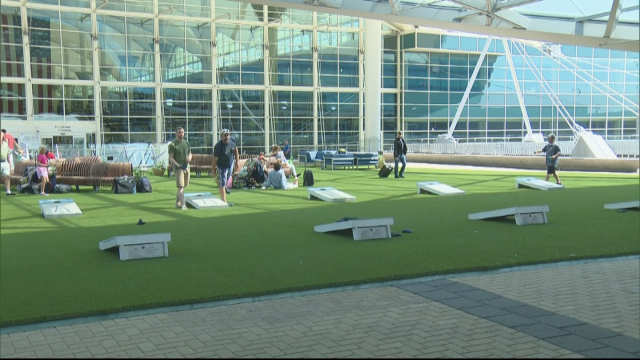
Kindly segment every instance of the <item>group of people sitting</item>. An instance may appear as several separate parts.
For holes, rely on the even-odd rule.
[[[239,182],[239,187],[250,188],[257,188],[266,189],[270,187],[277,189],[290,189],[298,186],[298,176],[294,164],[290,162],[288,162],[284,153],[278,145],[274,145],[270,154],[266,155],[261,152],[255,159],[251,159],[245,163],[244,167],[238,173],[236,181]],[[291,170],[291,174],[295,179],[292,184],[287,181],[284,169],[285,163]],[[267,158],[274,157],[276,161],[269,163]],[[267,173],[263,170],[271,168]]]

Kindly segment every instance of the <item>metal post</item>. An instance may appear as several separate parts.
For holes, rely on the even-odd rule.
[[[95,140],[96,152],[102,145],[102,116],[101,91],[101,78],[99,65],[100,63],[100,51],[101,51],[98,40],[97,20],[96,9],[96,0],[91,0],[91,7],[92,11],[91,16],[92,29],[93,67],[94,106],[95,124],[96,129],[95,134]],[[25,60],[27,59],[27,55],[25,55]]]
[[[33,95],[32,83],[31,64],[30,47],[29,43],[30,41],[30,35],[27,9],[24,3],[21,3],[20,12],[21,10],[22,33],[24,64],[24,72],[26,80],[25,87],[25,96],[27,116],[27,122],[29,123],[34,121]]]
[[[319,92],[319,83],[318,60],[318,53],[317,30],[317,12],[313,12],[312,16],[313,26],[312,44],[313,68],[313,150],[316,151],[318,150],[318,106],[319,104],[318,99],[320,95]]]
[[[495,37],[491,36],[487,40],[478,60],[468,84],[462,99],[459,105],[456,113],[448,131],[448,137],[451,138],[463,109],[468,99],[470,91],[474,83],[482,64],[490,45],[494,38]]]
[[[524,122],[526,127],[528,136],[531,137],[532,133],[530,121],[527,112],[522,93],[520,88],[519,83],[516,72],[508,45],[507,41],[503,38],[502,40],[505,53],[515,87]]]
[[[218,129],[220,109],[219,108],[219,96],[218,73],[217,39],[216,38],[216,25],[215,0],[211,0],[211,5],[212,9],[211,14],[212,21],[211,32],[211,40],[212,82],[212,133],[212,152],[218,140]]]
[[[364,139],[372,144],[367,151],[380,151],[382,146],[381,137],[381,89],[382,85],[381,78],[381,32],[382,24],[380,20],[366,19],[365,22],[364,56],[366,60],[364,64],[365,71],[367,76],[364,80],[364,93],[365,97],[364,101],[366,118],[364,120]]]
[[[164,111],[163,113],[164,105],[164,98],[162,90],[162,67],[161,61],[159,39],[160,35],[158,13],[158,2],[153,0],[153,7],[154,17],[153,21],[154,29],[154,47],[155,69],[156,109],[156,138],[155,142],[159,144],[161,141],[162,136],[161,132],[164,127]],[[132,132],[130,128],[128,132]],[[188,132],[186,128],[184,132]],[[186,127],[188,128],[188,122]]]
[[[270,127],[271,111],[271,70],[275,71],[275,69],[271,69],[271,62],[272,62],[270,50],[271,45],[270,42],[270,30],[268,24],[269,20],[268,11],[268,6],[264,4],[263,9],[264,16],[263,17],[263,38],[264,60],[264,83],[265,87],[264,94],[264,149],[265,153],[270,152],[270,143],[269,139],[271,130]],[[240,98],[239,102],[243,102]]]

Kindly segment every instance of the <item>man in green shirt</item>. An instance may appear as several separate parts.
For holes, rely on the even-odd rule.
[[[168,145],[169,163],[173,168],[173,173],[175,174],[177,187],[176,203],[175,207],[184,210],[188,209],[187,208],[184,197],[184,189],[188,186],[190,177],[190,171],[189,164],[192,158],[189,142],[183,138],[185,134],[183,127],[178,127],[176,130],[176,139]]]

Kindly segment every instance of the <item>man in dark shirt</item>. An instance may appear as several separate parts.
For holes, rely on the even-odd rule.
[[[284,144],[284,148],[283,151],[284,155],[287,160],[291,159],[291,149],[288,140],[285,140]]]
[[[555,135],[551,134],[548,137],[549,143],[543,147],[543,149],[534,151],[537,154],[541,152],[546,152],[546,159],[547,173],[545,181],[548,181],[551,175],[553,175],[558,185],[561,185],[561,182],[557,173],[559,159],[557,158],[561,155],[561,151],[558,145],[555,144]]]
[[[394,168],[395,178],[400,178],[398,177],[404,178],[404,172],[406,165],[406,158],[407,148],[406,143],[403,138],[403,134],[400,130],[397,134],[396,139],[394,143],[394,156],[395,166]],[[402,167],[398,175],[398,166],[400,161],[402,163]]]
[[[212,168],[212,173],[213,177],[218,176],[219,182],[219,192],[222,201],[226,203],[226,194],[230,194],[227,184],[229,177],[232,176],[232,166],[234,166],[234,172],[235,172],[239,162],[239,153],[235,143],[236,142],[230,141],[230,133],[228,129],[222,129],[221,140],[214,146],[214,150]]]

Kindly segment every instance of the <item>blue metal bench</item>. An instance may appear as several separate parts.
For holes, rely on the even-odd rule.
[[[340,166],[346,168],[348,167],[353,168],[355,163],[354,154],[340,154],[328,153],[324,155],[324,167],[325,169],[330,166],[333,171],[335,166]]]

